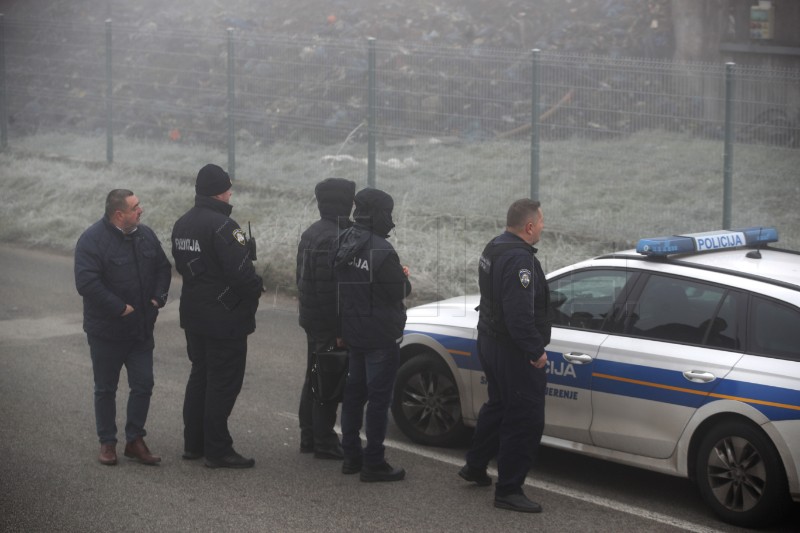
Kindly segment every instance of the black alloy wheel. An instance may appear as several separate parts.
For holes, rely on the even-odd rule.
[[[402,365],[398,372],[395,384],[392,412],[395,421],[399,428],[413,441],[421,444],[437,446],[451,446],[461,442],[465,434],[465,427],[462,420],[460,398],[458,388],[448,366],[433,353],[423,353],[412,358]]]
[[[703,498],[724,521],[743,527],[762,527],[780,520],[791,504],[785,472],[779,456],[773,444],[762,430],[746,422],[726,421],[712,428],[701,441],[696,458],[696,480]]]

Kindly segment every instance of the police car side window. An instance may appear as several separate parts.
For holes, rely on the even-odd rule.
[[[615,301],[627,283],[630,273],[622,270],[606,270],[597,269],[569,273],[549,282],[549,286],[551,293],[551,303],[556,311],[553,325],[588,330],[603,330],[607,320],[610,316]]]
[[[750,310],[749,345],[749,351],[759,354],[793,360],[800,361],[800,318],[800,310],[765,298],[754,296]]]
[[[693,280],[656,275],[651,275],[628,317],[626,332],[633,335],[652,339],[694,344],[703,344],[710,340],[711,332],[715,332],[713,342],[717,344],[732,344],[732,340],[721,333],[735,328],[735,324],[729,324],[718,314],[727,292],[725,288],[699,282]],[[728,311],[727,316],[732,320],[737,314]]]
[[[744,344],[742,338],[745,329],[739,327],[739,319],[742,311],[746,306],[746,297],[741,293],[733,291],[728,291],[723,300],[716,315],[708,324],[703,344],[710,347],[734,350],[742,350]]]

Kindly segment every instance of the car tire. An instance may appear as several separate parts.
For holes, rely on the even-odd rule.
[[[462,418],[459,390],[449,369],[443,361],[432,353],[424,353],[413,357],[401,366],[396,377],[392,407],[392,412],[395,422],[404,434],[417,443],[435,446],[451,446],[462,442],[466,431]]]
[[[780,520],[791,506],[786,476],[780,457],[771,441],[760,429],[748,423],[727,421],[712,428],[703,438],[698,448],[696,459],[696,481],[701,495],[719,517],[726,522],[742,527],[762,527]]]

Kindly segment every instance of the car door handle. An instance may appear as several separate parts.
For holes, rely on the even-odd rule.
[[[710,383],[716,379],[715,375],[711,374],[712,373],[701,371],[692,370],[683,372],[683,376],[688,380],[695,383]]]
[[[571,363],[578,364],[582,364],[580,365],[591,363],[593,359],[590,355],[582,353],[569,352],[563,354],[564,359]]]

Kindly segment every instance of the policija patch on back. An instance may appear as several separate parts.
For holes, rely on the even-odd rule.
[[[520,269],[518,273],[519,279],[521,284],[523,288],[528,288],[530,284],[532,275],[530,270],[526,269]]]
[[[233,236],[239,244],[244,245],[242,246],[246,245],[246,238],[244,233],[242,229],[237,229],[233,231]]]

